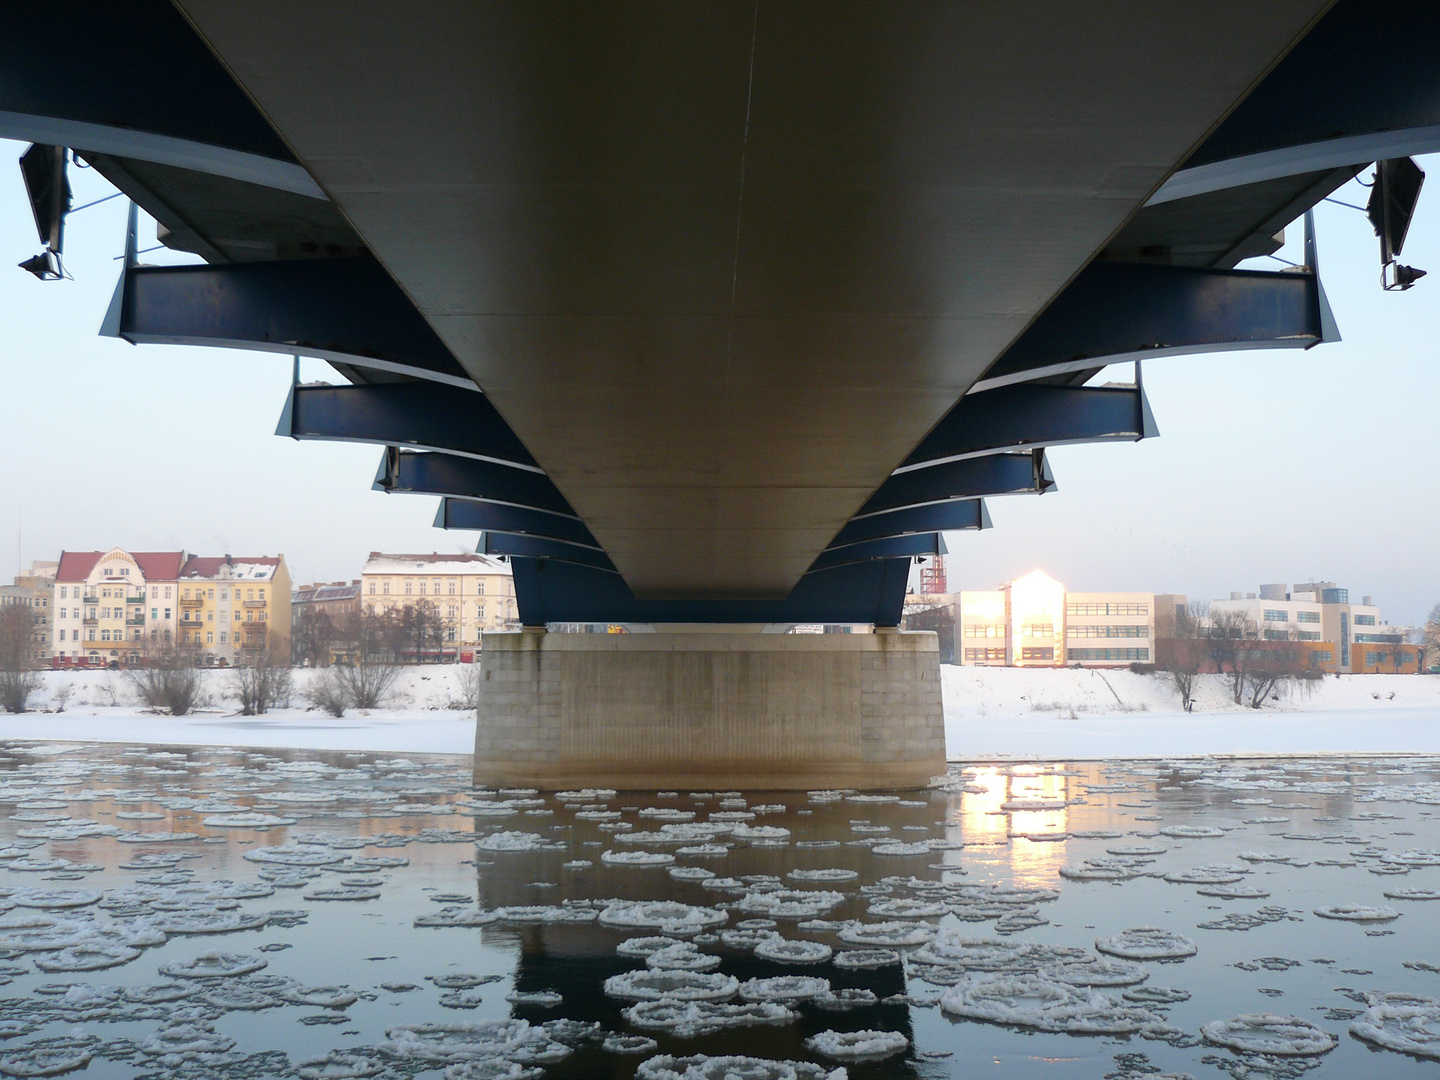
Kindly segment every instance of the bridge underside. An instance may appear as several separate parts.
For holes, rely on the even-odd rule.
[[[707,3],[583,5],[555,2],[357,8],[340,0],[258,8],[215,0],[180,0],[184,13],[570,502],[637,599],[782,601],[842,527],[943,415],[1309,26],[1325,0],[1283,0],[1214,13],[1182,1],[1148,5],[1142,21],[1131,4],[1097,3],[1057,18],[1053,4]]]
[[[798,622],[898,624],[911,560],[945,550],[941,533],[989,527],[984,498],[1055,491],[1047,446],[1154,437],[1139,361],[1221,349],[1308,348],[1336,338],[1307,211],[1371,162],[1440,149],[1440,8],[1419,1],[1273,0],[1265,4],[964,2],[901,5],[858,0],[592,4],[553,0],[427,5],[321,0],[242,5],[223,0],[72,0],[56,5],[10,5],[0,16],[0,136],[68,148],[158,220],[162,243],[201,256],[207,265],[141,267],[133,241],[102,332],[136,343],[201,344],[323,357],[349,384],[293,386],[277,434],[383,446],[376,488],[441,496],[437,526],[482,532],[479,549],[512,561],[522,621],[781,627]],[[1306,214],[1305,264],[1280,273],[1236,270],[1241,260],[1278,251],[1282,230]],[[722,715],[701,696],[670,713],[700,730]],[[1135,360],[1133,385],[1086,386],[1104,366]],[[540,725],[554,702],[534,700],[529,721]]]

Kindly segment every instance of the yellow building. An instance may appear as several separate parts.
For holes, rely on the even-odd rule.
[[[475,554],[386,554],[372,551],[362,572],[361,599],[364,612],[380,614],[424,604],[432,608],[443,629],[445,641],[441,658],[465,659],[479,647],[481,633],[514,630],[520,627],[510,566],[490,556]]]
[[[181,571],[179,578],[177,643],[194,653],[202,664],[228,666],[248,664],[268,653],[278,663],[289,665],[289,636],[291,624],[291,582],[283,555],[272,557],[189,557]]]

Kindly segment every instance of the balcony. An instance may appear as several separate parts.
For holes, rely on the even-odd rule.
[[[178,623],[179,627],[183,629],[199,629],[204,625],[203,620],[196,618],[187,618],[182,616]]]
[[[126,597],[124,601],[128,604],[143,604],[146,599],[142,596],[136,596],[134,597]]]
[[[142,614],[142,616],[130,617],[125,620],[125,625],[130,626],[143,627],[145,620]]]
[[[90,595],[84,596],[82,602],[85,604],[94,604],[98,603],[98,596]]]
[[[82,620],[83,625],[88,626],[94,626],[98,625],[98,618],[88,617]]]
[[[180,607],[195,607],[204,605],[204,597],[197,597],[193,598],[185,597],[179,600]]]
[[[247,600],[242,603],[244,607],[253,609],[264,608],[266,605],[266,601],[262,599],[260,600]]]

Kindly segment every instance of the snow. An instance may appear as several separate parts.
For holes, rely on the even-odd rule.
[[[1139,674],[1128,670],[987,668],[943,665],[942,676],[948,757],[952,760],[1041,757],[1074,760],[1219,754],[1440,753],[1440,676],[1387,674],[1330,676],[1287,694],[1258,711],[1234,704],[1220,675],[1198,675],[1195,710],[1185,714],[1178,695],[1163,674]]]
[[[1069,760],[1227,754],[1440,753],[1440,676],[1384,675],[1330,676],[1256,710],[1234,706],[1219,676],[1199,675],[1195,711],[1186,715],[1165,676],[1118,670],[984,668],[944,665],[942,673],[948,756],[953,760],[1042,757]],[[463,680],[475,672],[471,665],[430,665],[404,668],[384,709],[352,711],[337,719],[307,705],[303,691],[320,672],[296,669],[291,706],[256,717],[241,717],[228,670],[203,673],[203,707],[186,718],[158,714],[141,706],[122,671],[46,671],[31,704],[36,711],[16,716],[0,714],[0,738],[35,741],[283,747],[323,750],[470,754],[474,739],[475,713],[464,705]],[[755,840],[772,835],[768,826],[747,826],[735,834]],[[684,826],[668,822],[663,832],[684,835]]]
[[[207,670],[202,675],[202,699],[207,703],[190,716],[178,717],[155,713],[140,705],[123,671],[42,671],[42,687],[30,700],[33,712],[11,716],[0,712],[0,738],[21,740],[241,746],[416,753],[470,754],[474,747],[475,713],[464,705],[463,678],[473,670],[472,665],[429,665],[403,668],[385,708],[349,711],[339,719],[307,704],[303,691],[321,671],[296,668],[291,705],[260,716],[242,717],[231,685],[233,671]]]

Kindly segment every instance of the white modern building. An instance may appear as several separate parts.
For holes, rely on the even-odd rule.
[[[1358,604],[1351,603],[1348,589],[1339,587],[1333,582],[1309,582],[1297,584],[1262,584],[1258,593],[1232,592],[1228,599],[1211,601],[1211,613],[1241,611],[1266,640],[1289,640],[1333,643],[1333,655],[1318,654],[1316,658],[1330,670],[1347,674],[1373,666],[1353,656],[1355,645],[1390,645],[1402,643],[1405,636],[1403,628],[1388,627],[1370,596],[1363,596]]]
[[[955,660],[962,665],[1034,667],[1116,667],[1155,663],[1156,638],[1171,632],[1175,611],[1185,609],[1184,595],[1129,592],[1067,592],[1063,584],[1036,570],[990,591],[961,591]]]

